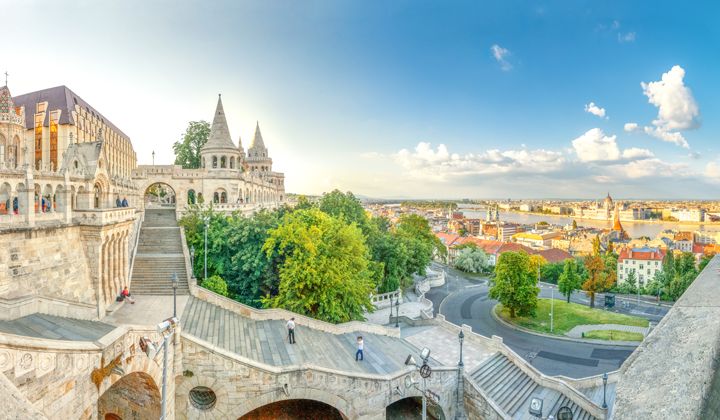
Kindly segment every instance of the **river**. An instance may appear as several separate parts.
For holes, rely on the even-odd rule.
[[[621,221],[623,227],[633,239],[644,236],[651,238],[655,238],[661,231],[670,229],[675,230],[693,231],[697,230],[704,231],[720,231],[720,224],[685,224],[677,222],[639,222]],[[513,212],[500,211],[500,220],[516,223],[525,224],[533,224],[543,221],[553,224],[560,225],[572,224],[573,217],[554,215],[547,215]],[[486,215],[486,209],[481,205],[459,205],[459,211],[462,211],[467,218],[476,218],[485,219]],[[578,226],[604,229],[612,227],[612,221],[589,220],[587,219],[576,219]]]

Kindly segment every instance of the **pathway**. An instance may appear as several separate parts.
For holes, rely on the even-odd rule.
[[[614,324],[596,324],[594,325],[579,325],[574,327],[564,335],[574,338],[582,338],[584,333],[601,330],[613,330],[627,332],[633,332],[641,334],[646,337],[649,331],[649,327],[644,327]]]
[[[94,341],[104,336],[113,330],[115,326],[106,323],[94,321],[82,320],[60,317],[49,315],[37,313],[12,320],[4,320],[0,321],[0,333],[4,333],[30,337],[49,339],[79,341]]]

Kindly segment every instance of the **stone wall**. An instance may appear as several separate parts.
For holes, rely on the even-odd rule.
[[[16,229],[4,232],[0,237],[3,245],[0,254],[0,306],[17,306],[13,303],[40,298],[59,301],[66,305],[76,303],[85,307],[97,304],[93,285],[90,280],[90,272],[82,242],[81,227],[75,225],[69,227],[41,227]],[[8,310],[0,311],[0,318],[6,319],[39,311],[36,305],[23,313]]]
[[[277,401],[304,399],[325,403],[339,410],[344,417],[350,419],[385,419],[385,410],[387,406],[401,399],[420,395],[419,390],[405,387],[405,377],[409,375],[418,381],[417,373],[411,368],[389,375],[348,374],[332,370],[313,367],[296,367],[280,368],[263,366],[191,337],[182,337],[183,375],[176,378],[176,419],[236,419],[258,408]],[[456,398],[457,368],[436,368],[426,385],[440,396],[440,403],[446,418],[453,418]],[[192,389],[200,386],[207,387],[214,391],[217,399],[215,405],[207,410],[200,410],[191,403],[189,394]]]
[[[718,399],[720,383],[717,379],[720,357],[720,256],[715,256],[673,307],[621,367],[622,375],[617,385],[612,419],[648,419],[652,418],[683,419],[703,419],[720,418]]]
[[[471,381],[466,377],[464,377],[464,402],[467,419],[498,420],[504,420],[511,418],[503,413],[502,409],[498,407]]]

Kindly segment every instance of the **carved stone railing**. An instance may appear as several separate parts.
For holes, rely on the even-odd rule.
[[[105,225],[134,219],[135,217],[136,209],[131,207],[119,207],[117,208],[93,209],[77,209],[73,210],[73,220],[84,225]]]
[[[371,302],[376,309],[385,308],[395,304],[399,300],[402,304],[402,292],[400,288],[396,290],[391,292],[371,295]]]

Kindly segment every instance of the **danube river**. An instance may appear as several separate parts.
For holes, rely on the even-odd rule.
[[[693,231],[697,230],[712,231],[720,231],[720,224],[686,224],[675,222],[639,222],[621,221],[624,228],[632,238],[636,238],[644,236],[651,238],[655,238],[657,234],[664,230],[670,229],[675,230]],[[533,224],[543,221],[553,224],[560,225],[572,224],[573,218],[566,216],[534,214],[528,213],[509,212],[501,211],[500,216],[501,221],[505,221],[523,224]],[[486,215],[486,211],[484,207],[480,206],[466,205],[460,205],[458,210],[463,212],[465,217],[485,219]],[[597,220],[580,219],[576,219],[578,226],[604,229],[613,227],[611,221],[606,222]]]

